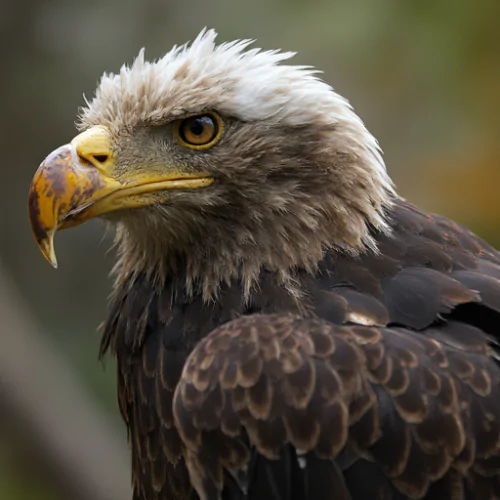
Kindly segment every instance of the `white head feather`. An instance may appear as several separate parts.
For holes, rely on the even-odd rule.
[[[311,124],[336,126],[339,143],[343,143],[346,150],[357,155],[372,168],[373,174],[379,178],[380,185],[389,195],[393,194],[393,187],[385,167],[377,141],[368,131],[347,100],[333,91],[332,87],[315,76],[319,72],[308,66],[279,64],[295,56],[295,52],[263,51],[257,48],[246,50],[254,41],[246,39],[215,45],[216,31],[204,29],[191,44],[175,47],[162,58],[154,62],[145,61],[143,48],[131,66],[123,65],[119,74],[103,74],[95,96],[82,111],[79,124],[80,130],[99,123],[113,127],[133,126],[139,122],[156,123],[172,119],[187,112],[196,112],[209,107],[246,121],[265,121],[269,123],[296,126]]]

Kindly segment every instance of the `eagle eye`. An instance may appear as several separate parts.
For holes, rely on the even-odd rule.
[[[178,121],[174,122],[174,130],[180,143],[184,146],[194,149],[203,149],[211,147],[216,144],[222,135],[223,123],[221,117],[215,113],[208,113],[193,115]]]

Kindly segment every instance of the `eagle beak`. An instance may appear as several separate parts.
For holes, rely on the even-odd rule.
[[[213,179],[202,173],[184,173],[170,169],[164,174],[148,173],[147,166],[141,166],[138,172],[130,172],[118,178],[115,174],[116,159],[111,147],[111,137],[107,127],[95,126],[75,137],[72,142],[57,149],[47,156],[36,172],[29,190],[29,216],[32,230],[39,249],[53,267],[58,267],[54,247],[54,236],[56,231],[79,225],[92,218],[120,209],[140,207],[162,202],[166,199],[165,191],[173,189],[205,187],[212,183]]]

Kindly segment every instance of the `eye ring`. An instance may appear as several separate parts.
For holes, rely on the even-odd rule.
[[[174,122],[174,132],[180,144],[191,149],[200,150],[209,148],[215,145],[221,138],[223,130],[223,122],[221,117],[215,112],[206,112],[189,116]]]

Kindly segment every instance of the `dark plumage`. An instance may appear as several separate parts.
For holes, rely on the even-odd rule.
[[[212,500],[413,499],[486,500],[500,498],[500,372],[497,343],[500,330],[500,254],[467,229],[443,217],[426,214],[395,195],[375,142],[346,102],[305,69],[276,64],[287,57],[276,53],[242,52],[246,42],[214,48],[212,32],[206,32],[188,47],[175,50],[153,65],[141,58],[117,76],[104,76],[95,98],[82,113],[82,134],[47,158],[36,174],[30,193],[30,214],[38,245],[53,264],[53,232],[102,214],[116,228],[119,259],[115,270],[116,282],[101,346],[101,357],[110,351],[118,360],[118,399],[132,450],[133,500]],[[196,134],[201,130],[209,138],[203,142]]]
[[[300,271],[297,276],[304,297],[298,302],[277,284],[272,274],[262,271],[257,291],[246,304],[238,282],[223,288],[218,302],[208,304],[185,293],[182,276],[171,277],[159,291],[145,275],[132,278],[113,301],[102,344],[102,355],[110,349],[119,359],[119,404],[128,427],[133,456],[133,481],[137,499],[189,498],[190,482],[185,463],[186,455],[194,473],[191,481],[211,499],[224,484],[223,498],[244,498],[281,499],[331,498],[361,500],[369,498],[492,499],[500,495],[497,463],[500,434],[500,372],[494,349],[500,323],[500,259],[497,252],[464,228],[444,218],[427,215],[401,200],[391,214],[393,235],[376,237],[380,254],[369,253],[355,257],[328,251],[314,276]],[[247,472],[233,473],[226,471],[244,466]]]

